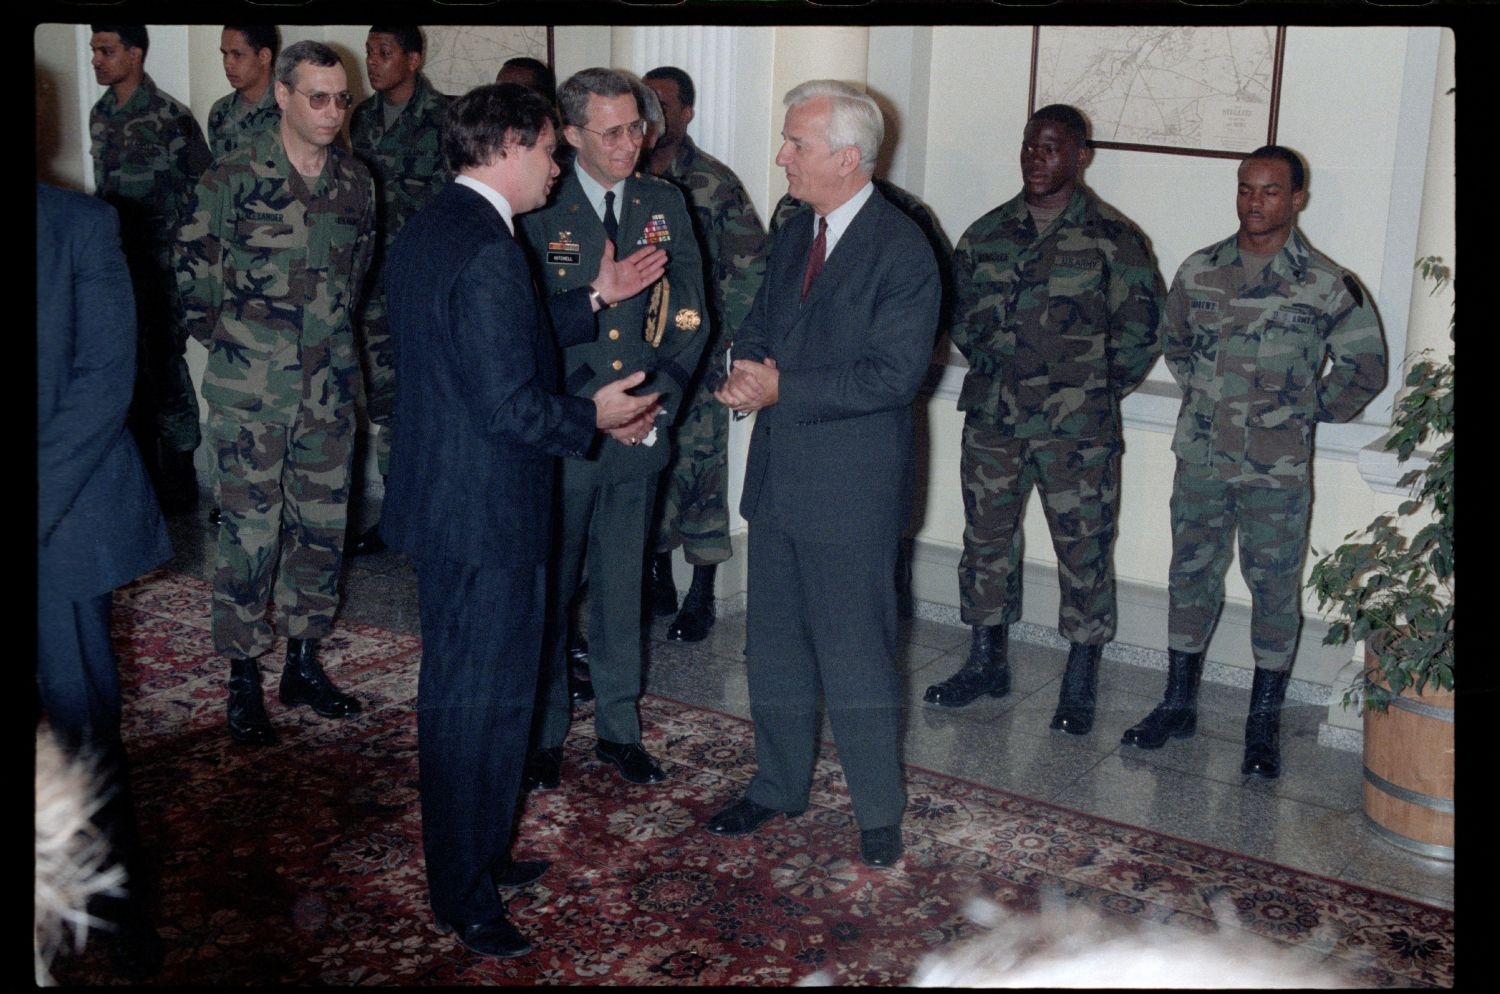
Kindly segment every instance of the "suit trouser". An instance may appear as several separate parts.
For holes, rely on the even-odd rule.
[[[1171,501],[1173,552],[1169,573],[1169,648],[1195,654],[1206,650],[1224,600],[1224,583],[1236,532],[1239,536],[1240,569],[1251,592],[1251,641],[1255,667],[1275,671],[1289,670],[1293,662],[1302,621],[1300,594],[1302,570],[1307,545],[1311,489],[1306,481],[1279,488],[1222,482],[1179,459]]]
[[[799,541],[764,514],[750,526],[748,553],[747,669],[756,747],[757,772],[745,795],[760,806],[798,812],[807,806],[817,748],[817,698],[820,685],[858,824],[865,830],[900,824],[905,803],[900,757],[900,685],[895,662],[897,611],[894,577],[898,543],[859,545]]]
[[[596,699],[594,724],[598,738],[617,743],[640,743],[641,735],[637,705],[642,686],[642,582],[645,547],[656,482],[655,476],[586,488],[563,488],[558,561],[538,706],[541,710],[535,743],[538,748],[560,747],[565,741],[572,713],[567,683],[565,649],[568,611],[586,554],[589,586],[589,673]]]
[[[505,910],[488,873],[506,857],[511,841],[535,693],[546,592],[546,565],[480,568],[444,560],[419,559],[415,561],[423,648],[417,702],[420,789],[424,847],[431,905],[436,915],[450,922],[462,924],[489,921]]]
[[[53,733],[68,754],[88,756],[98,773],[98,790],[106,800],[91,818],[108,839],[114,859],[125,866],[127,898],[96,899],[89,904],[91,912],[111,922],[136,913],[146,891],[127,759],[121,738],[121,696],[116,658],[110,639],[111,593],[74,601],[43,580],[38,586],[37,649],[37,686],[41,705]]]
[[[1069,642],[1100,646],[1113,638],[1116,627],[1116,600],[1112,553],[1118,515],[1121,442],[1117,438],[1073,439],[1020,439],[970,420],[964,424],[961,473],[966,522],[963,553],[959,569],[962,620],[969,625],[1008,625],[1020,621],[1022,610],[1023,517],[1033,484],[1039,490],[1057,558],[1060,590],[1059,631]]]

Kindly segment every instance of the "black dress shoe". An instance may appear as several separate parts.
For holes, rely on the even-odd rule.
[[[215,505],[209,509],[208,520],[210,524],[218,526],[222,521],[222,512],[220,506]]]
[[[569,644],[566,654],[566,672],[570,699],[575,703],[584,703],[595,699],[595,692],[591,682],[587,659],[587,646],[584,642],[581,647]]]
[[[728,836],[737,836],[751,834],[767,821],[779,814],[783,814],[790,818],[800,815],[803,811],[789,812],[763,806],[743,796],[709,818],[705,825],[707,831],[714,834]]]
[[[347,546],[347,552],[354,556],[376,554],[386,550],[387,546],[379,532],[379,527],[378,523],[365,531]]]
[[[869,866],[879,868],[890,868],[902,856],[903,848],[899,824],[880,828],[861,831],[860,852],[862,861]]]
[[[509,858],[491,869],[491,881],[498,887],[513,888],[526,886],[537,881],[546,873],[550,866],[550,862],[546,860],[516,860]]]
[[[595,753],[598,758],[616,766],[625,780],[637,784],[651,784],[660,783],[668,778],[657,762],[640,744],[615,743],[600,739],[596,747]]]
[[[461,943],[470,950],[484,956],[500,958],[512,958],[525,955],[532,951],[532,945],[503,915],[486,922],[466,924],[451,923],[438,918],[437,925],[442,932],[454,932]]]
[[[538,789],[556,789],[560,783],[563,752],[561,746],[534,750],[528,755],[523,771],[523,788],[527,791]]]

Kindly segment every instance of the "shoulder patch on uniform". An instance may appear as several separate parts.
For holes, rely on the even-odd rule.
[[[1343,283],[1346,288],[1354,299],[1357,306],[1363,306],[1363,295],[1356,280],[1350,275],[1346,273],[1343,277]]]

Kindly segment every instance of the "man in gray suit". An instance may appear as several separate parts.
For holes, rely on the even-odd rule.
[[[764,282],[733,346],[731,372],[715,396],[739,415],[757,410],[740,511],[749,522],[747,666],[758,770],[744,795],[712,817],[705,827],[717,835],[746,835],[779,813],[794,817],[807,807],[816,750],[818,688],[821,684],[861,834],[861,857],[868,866],[890,867],[902,853],[900,826],[905,800],[899,757],[899,681],[895,663],[897,608],[894,581],[898,542],[909,511],[912,482],[913,401],[926,370],[939,318],[940,282],[934,255],[921,231],[875,189],[870,179],[883,133],[882,113],[868,95],[837,81],[808,81],[789,92],[778,162],[786,171],[791,195],[807,206],[788,221],[772,248]]]

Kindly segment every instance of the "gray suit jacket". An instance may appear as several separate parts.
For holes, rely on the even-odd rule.
[[[756,413],[740,510],[748,521],[769,515],[795,538],[816,542],[873,543],[896,541],[905,525],[911,498],[913,427],[911,405],[926,372],[938,325],[941,287],[933,252],[918,227],[875,191],[841,237],[804,301],[801,286],[814,224],[813,211],[805,209],[788,221],[773,243],[765,277],[748,319],[735,338],[733,358],[775,359],[780,372],[779,401]]]

